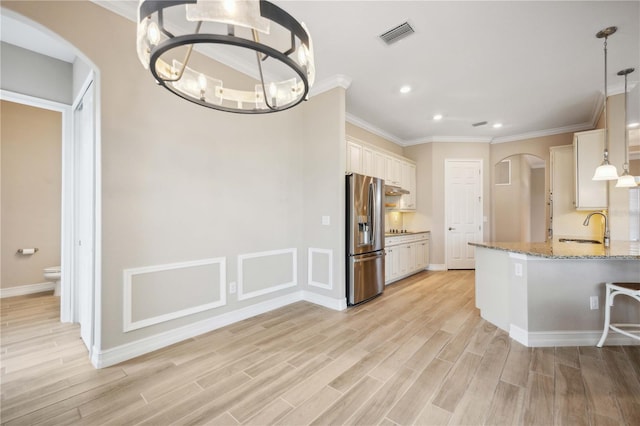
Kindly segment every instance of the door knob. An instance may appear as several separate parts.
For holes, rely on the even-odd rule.
[[[455,230],[455,228],[449,227],[448,229],[449,231],[454,230]]]

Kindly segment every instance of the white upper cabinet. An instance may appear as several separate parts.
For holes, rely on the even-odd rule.
[[[407,194],[400,196],[398,202],[392,202],[398,205],[398,209],[405,211],[410,210],[416,210],[416,166],[412,161],[383,150],[379,148],[354,140],[347,140],[346,149],[347,149],[346,168],[347,173],[357,173],[384,179],[387,185],[399,186],[411,192]]]
[[[605,209],[607,200],[606,191],[607,181],[593,181],[592,178],[596,169],[601,163],[603,159],[604,143],[604,129],[575,133],[573,144],[575,175],[575,206],[577,210],[596,210]]]
[[[363,149],[362,145],[349,141],[347,141],[347,149],[346,168],[348,173],[351,172],[361,174],[363,173]]]
[[[416,165],[409,163],[402,163],[401,175],[402,177],[400,186],[409,191],[409,194],[402,195],[400,201],[400,210],[416,210]]]

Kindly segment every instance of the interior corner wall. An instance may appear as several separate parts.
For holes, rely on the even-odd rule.
[[[61,113],[6,101],[0,101],[0,127],[1,131],[0,140],[1,162],[0,171],[2,187],[1,194],[1,243],[2,247],[0,288],[8,288],[44,283],[43,268],[60,265],[61,235],[61,172],[62,120]],[[16,253],[19,248],[39,248],[38,252],[32,255],[21,255]]]
[[[356,139],[370,144],[386,150],[401,156],[405,156],[403,147],[389,140],[371,132],[349,122],[346,122],[346,135],[350,136]]]
[[[100,305],[101,341],[96,343],[99,353],[112,350],[241,311],[245,312],[258,305],[272,306],[279,300],[290,300],[300,289],[297,274],[291,283],[278,284],[291,278],[286,274],[268,273],[274,281],[272,288],[261,289],[243,298],[231,291],[235,282],[240,292],[240,265],[289,265],[288,274],[296,274],[297,264],[288,261],[307,255],[298,248],[306,246],[301,231],[303,227],[303,140],[308,136],[304,105],[275,114],[257,115],[230,114],[204,108],[188,102],[157,86],[149,72],[140,65],[135,48],[135,23],[90,2],[47,1],[37,2],[3,1],[2,5],[46,27],[72,44],[96,66],[99,74],[98,99],[100,103],[102,207],[101,245],[102,259]],[[189,265],[200,260],[221,260],[227,268],[219,283],[227,293],[222,305],[125,331],[126,300],[132,301],[124,279],[125,271],[134,274],[145,268],[170,268],[176,264]],[[189,297],[178,279],[170,286],[163,281],[162,290],[144,293],[145,302],[158,307],[171,306]],[[223,79],[233,80],[232,73],[221,64],[211,63]],[[187,282],[188,286],[198,291],[212,283]],[[307,108],[317,102],[312,97]],[[194,60],[209,61],[195,56]],[[145,282],[144,287],[156,285]],[[258,270],[251,270],[254,278]]]
[[[320,264],[329,268],[326,274],[331,276],[331,288],[325,288],[310,284],[305,276],[300,280],[306,283],[304,290],[332,299],[341,303],[345,301],[345,177],[346,160],[345,115],[345,89],[336,88],[313,97],[303,108],[305,116],[305,134],[300,142],[303,148],[302,160],[303,170],[303,189],[301,197],[304,201],[304,216],[302,229],[303,239],[303,254],[306,260],[308,249],[331,254],[331,264]],[[305,274],[311,266],[310,274],[318,272],[325,277],[324,271],[317,271],[318,264],[309,265],[306,261],[301,269]],[[328,217],[329,225],[322,224],[323,217]],[[329,284],[323,280],[320,284]]]

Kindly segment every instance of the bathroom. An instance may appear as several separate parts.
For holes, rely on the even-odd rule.
[[[2,184],[1,201],[1,224],[0,231],[2,248],[0,289],[2,298],[41,291],[50,291],[58,288],[55,295],[59,295],[60,285],[62,160],[61,156],[62,142],[62,124],[61,113],[3,100],[1,104],[1,180]]]

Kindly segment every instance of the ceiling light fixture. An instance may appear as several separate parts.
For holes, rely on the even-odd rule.
[[[616,167],[610,164],[608,159],[609,137],[607,117],[607,106],[608,102],[607,89],[607,41],[608,37],[617,31],[617,27],[613,26],[599,31],[596,35],[597,38],[604,38],[604,110],[603,108],[604,120],[605,148],[603,154],[603,162],[597,168],[592,179],[597,181],[602,180],[614,180],[618,179]]]
[[[291,108],[306,99],[315,77],[315,72],[312,42],[307,28],[282,9],[265,0],[173,0],[169,1],[141,0],[138,9],[137,40],[137,54],[144,67],[150,70],[157,83],[178,96],[199,105],[223,111],[248,114],[277,112]],[[237,48],[233,53],[244,53],[247,60],[256,64],[259,81],[251,80],[242,88],[226,87],[214,68],[209,75],[201,62],[190,61],[195,45],[204,49],[214,47],[219,50]]]
[[[640,122],[632,122],[634,123],[629,123],[627,127],[630,128],[640,127]]]
[[[437,114],[433,116],[433,120],[440,121],[438,120],[442,120],[443,116],[442,114]]]
[[[501,128],[503,126],[502,123],[495,123],[494,125],[493,123],[493,128]]]
[[[624,132],[624,147],[625,161],[623,165],[623,173],[619,177],[615,187],[633,188],[637,186],[634,176],[629,174],[629,168],[628,151],[629,147],[628,142],[627,117],[627,76],[634,71],[634,68],[629,68],[624,70],[619,71],[616,75],[624,76],[625,80],[624,93],[624,124],[623,128]]]
[[[412,90],[410,86],[406,85],[400,88],[400,93],[405,94],[409,93]]]

